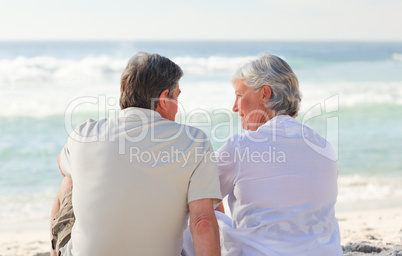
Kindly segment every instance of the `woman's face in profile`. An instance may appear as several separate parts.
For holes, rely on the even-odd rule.
[[[235,89],[235,93],[236,97],[235,102],[233,107],[233,111],[238,113],[241,118],[242,124],[243,129],[248,130],[254,131],[258,129],[258,127],[265,123],[269,120],[267,110],[264,105],[266,96],[263,89],[256,93],[254,92],[252,88],[245,85],[244,80],[236,80]]]

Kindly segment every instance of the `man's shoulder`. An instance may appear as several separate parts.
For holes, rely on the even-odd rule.
[[[200,129],[196,127],[184,124],[179,123],[172,121],[167,120],[161,124],[160,128],[165,131],[171,131],[176,133],[177,138],[191,140],[189,141],[198,142],[209,142],[209,138],[205,132]]]
[[[106,132],[106,129],[110,129],[112,127],[111,122],[115,122],[111,119],[106,118],[99,120],[95,120],[90,118],[86,121],[76,126],[76,127],[70,134],[70,138],[76,141],[81,142],[88,142],[95,141],[95,137],[97,139],[99,135]]]
[[[203,131],[199,128],[193,126],[187,125],[184,124],[185,128],[189,133],[197,136],[198,137],[208,138],[208,137],[204,131]]]

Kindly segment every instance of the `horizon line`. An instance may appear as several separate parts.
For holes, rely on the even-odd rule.
[[[286,43],[290,42],[299,43],[363,43],[402,43],[402,39],[400,40],[384,40],[362,39],[331,39],[333,40],[327,39],[246,39],[248,40],[242,39],[0,39],[0,43],[3,42],[67,42],[173,42],[171,43],[178,42],[282,42]]]

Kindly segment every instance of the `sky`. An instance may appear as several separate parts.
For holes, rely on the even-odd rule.
[[[189,0],[185,1],[173,0],[67,0],[0,0],[0,41],[25,40],[187,40],[230,40],[325,41],[402,41],[402,0],[249,0],[245,1],[227,0]]]

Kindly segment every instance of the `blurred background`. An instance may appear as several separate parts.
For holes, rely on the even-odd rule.
[[[156,52],[171,59],[182,67],[185,74],[180,82],[181,94],[177,121],[199,127],[209,135],[214,148],[218,149],[233,133],[243,133],[237,114],[231,113],[234,91],[229,79],[233,69],[264,52],[279,55],[289,63],[298,77],[303,98],[298,120],[313,128],[332,143],[338,152],[339,184],[338,210],[355,208],[362,209],[402,205],[402,163],[401,159],[402,129],[402,34],[397,32],[402,25],[400,14],[402,2],[394,0],[377,1],[365,0],[348,1],[312,0],[301,1],[251,0],[246,4],[230,1],[152,1],[142,2],[117,0],[112,2],[102,1],[35,1],[4,1],[0,13],[0,153],[0,232],[30,229],[47,229],[50,210],[61,181],[56,160],[73,127],[89,118],[98,119],[118,115],[119,81],[121,73],[130,57],[139,51]]]

